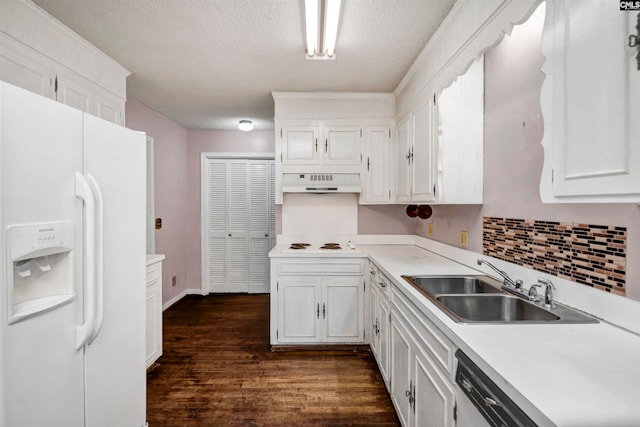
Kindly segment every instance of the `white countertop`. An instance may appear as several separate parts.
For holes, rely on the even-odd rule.
[[[147,254],[146,262],[146,266],[149,266],[153,264],[157,263],[165,259],[165,255],[161,254]]]
[[[486,274],[416,246],[404,245],[362,245],[358,248],[366,253],[394,283],[440,330],[470,357],[501,388],[540,425],[577,426],[640,426],[640,336],[604,322],[596,324],[533,324],[523,325],[501,324],[460,324],[455,322],[426,298],[403,280],[400,275],[427,274],[431,275]]]

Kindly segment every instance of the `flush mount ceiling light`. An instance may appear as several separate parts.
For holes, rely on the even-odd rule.
[[[335,59],[335,51],[341,4],[341,0],[305,0],[306,42],[306,59]]]
[[[238,128],[242,131],[251,131],[254,127],[252,121],[248,120],[240,120],[238,126]]]

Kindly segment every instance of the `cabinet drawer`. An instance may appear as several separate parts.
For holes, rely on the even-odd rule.
[[[390,294],[391,284],[392,283],[387,276],[380,272],[378,275],[378,287],[384,297],[388,298]]]
[[[421,346],[425,348],[444,372],[453,375],[454,369],[454,359],[455,347],[453,343],[434,325],[399,291],[395,289],[392,292],[392,308],[403,317],[411,327]]]
[[[160,281],[160,265],[158,264],[153,264],[155,265],[147,266],[146,273],[146,284],[149,285],[156,281]]]
[[[315,275],[319,274],[326,275],[364,275],[364,260],[360,259],[330,259],[307,258],[303,259],[280,259],[278,271],[280,275]]]

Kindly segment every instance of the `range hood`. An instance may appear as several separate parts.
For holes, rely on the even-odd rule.
[[[282,193],[361,193],[360,175],[357,173],[284,173],[282,180]]]

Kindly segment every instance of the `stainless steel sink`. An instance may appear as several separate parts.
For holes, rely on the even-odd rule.
[[[598,323],[597,319],[589,315],[557,303],[553,309],[549,309],[520,297],[510,295],[502,291],[501,287],[502,283],[488,276],[434,276],[420,275],[416,276],[401,276],[411,285],[430,300],[457,323],[467,323],[522,324]]]
[[[530,303],[520,298],[503,294],[473,294],[468,295],[439,295],[435,299],[451,313],[464,322],[549,322],[560,320],[560,317],[540,307]]]
[[[403,276],[404,279],[423,293],[432,295],[445,294],[470,294],[493,293],[501,293],[500,287],[500,283],[486,276],[441,276],[437,277],[425,276]]]

